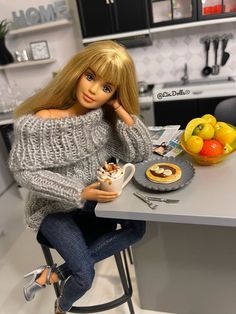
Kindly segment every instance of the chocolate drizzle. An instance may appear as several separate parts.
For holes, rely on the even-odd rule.
[[[150,173],[154,176],[157,177],[159,177],[164,178],[169,176],[167,175],[166,175],[163,173],[158,173],[153,170],[150,169]],[[173,176],[176,172],[176,169],[170,166],[166,165],[161,165],[160,168],[163,168],[165,170],[171,170]]]

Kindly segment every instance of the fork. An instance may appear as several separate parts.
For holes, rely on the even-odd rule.
[[[142,200],[153,210],[157,208],[158,206],[159,205],[155,204],[145,196],[139,193],[135,192],[133,194]]]
[[[180,201],[177,199],[168,199],[159,197],[145,196],[150,200],[162,202],[173,204],[177,203]]]
[[[141,197],[143,197],[151,201],[156,201],[168,203],[172,204],[177,203],[180,201],[177,199],[171,199],[159,197],[150,196],[146,196],[138,192],[135,193]]]

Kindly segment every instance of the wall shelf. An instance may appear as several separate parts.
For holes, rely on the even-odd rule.
[[[67,26],[69,26],[73,24],[74,23],[70,20],[63,19],[63,20],[54,21],[46,23],[40,24],[35,25],[17,29],[11,30],[9,31],[8,36],[11,37],[28,33],[44,30],[52,28],[57,28]]]
[[[52,58],[50,59],[34,61],[18,62],[9,64],[2,66],[0,66],[0,70],[5,70],[9,69],[25,67],[32,66],[36,66],[46,64],[52,63],[56,61],[56,60]]]

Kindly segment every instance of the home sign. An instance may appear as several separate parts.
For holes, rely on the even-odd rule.
[[[45,23],[62,19],[68,19],[70,18],[68,10],[68,8],[65,1],[64,0],[60,0],[46,6],[41,5],[37,8],[33,7],[31,7],[25,10],[20,10],[19,13],[13,11],[12,14],[13,19],[12,24],[12,29],[16,29],[29,26]]]

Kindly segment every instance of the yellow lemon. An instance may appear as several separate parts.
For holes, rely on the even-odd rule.
[[[230,126],[226,123],[222,122],[217,122],[215,126],[215,132],[214,137],[224,145],[226,144],[230,144],[235,141],[236,137],[236,133],[235,129]]]
[[[223,149],[224,153],[224,154],[228,154],[234,149],[229,145],[231,144],[226,144]]]
[[[202,138],[196,135],[192,135],[188,140],[187,139],[186,146],[189,152],[195,153],[199,153],[202,149],[204,142]]]
[[[213,126],[215,126],[215,125],[217,122],[216,118],[212,115],[210,114],[206,114],[201,117]]]
[[[204,123],[206,124],[201,124],[196,127],[193,132],[193,134],[199,136],[203,139],[209,139],[213,138],[214,134],[215,131],[213,125],[209,123]]]
[[[217,130],[223,127],[229,127],[229,125],[228,124],[224,122],[218,121],[215,125],[214,127],[216,131]]]

